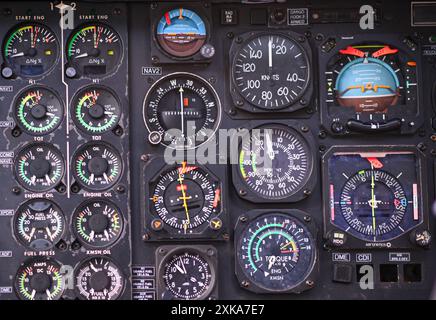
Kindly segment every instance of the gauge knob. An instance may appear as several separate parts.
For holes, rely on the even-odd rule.
[[[25,189],[35,192],[43,192],[51,190],[59,184],[64,176],[65,166],[62,155],[58,149],[52,145],[44,143],[37,143],[35,144],[30,144],[19,151],[14,163],[15,169],[15,174],[18,181]]]

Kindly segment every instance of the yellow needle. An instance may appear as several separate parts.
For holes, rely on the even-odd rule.
[[[178,181],[179,181],[181,189],[183,202],[183,206],[185,210],[186,218],[186,222],[183,227],[186,233],[187,228],[190,223],[190,219],[189,212],[188,208],[187,201],[186,193],[184,188],[183,181],[184,181],[182,177],[181,171],[179,171],[178,175],[179,177]],[[186,162],[183,162],[182,165],[182,169],[184,173],[184,171],[186,166]]]
[[[372,213],[372,220],[374,232],[375,234],[376,228],[376,224],[375,207],[376,203],[375,192],[375,184],[374,173],[373,168],[374,170],[373,164],[371,164],[371,197],[372,205],[371,203]]]

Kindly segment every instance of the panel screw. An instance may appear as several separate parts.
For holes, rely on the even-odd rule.
[[[143,235],[142,238],[143,241],[148,241],[150,238],[149,233],[148,235],[147,233]]]
[[[119,193],[124,193],[125,191],[125,187],[123,185],[119,185],[116,187],[116,191]]]
[[[304,221],[308,223],[311,222],[312,218],[309,216],[305,216],[304,219]]]
[[[155,56],[154,55],[151,59],[153,63],[158,63],[159,62],[159,58]]]
[[[311,195],[311,191],[309,189],[305,189],[303,192],[305,196],[310,196]]]
[[[21,192],[21,188],[17,187],[13,187],[12,190],[13,193],[17,195],[19,195]]]
[[[234,38],[234,33],[232,32],[228,32],[227,34],[227,38],[232,39]]]
[[[239,219],[239,221],[244,223],[248,221],[247,217],[245,216],[241,216]]]
[[[250,283],[246,280],[245,280],[241,282],[242,287],[246,287],[244,288],[249,287]]]
[[[320,139],[325,139],[327,135],[325,131],[321,130],[323,131],[320,131],[318,135]]]
[[[149,156],[147,155],[143,155],[142,154],[141,159],[143,162],[148,162],[149,160]]]
[[[312,287],[314,286],[314,281],[310,280],[306,280],[306,282],[305,282],[307,286]]]
[[[247,195],[247,191],[243,189],[239,190],[240,197],[241,196],[246,196]]]
[[[306,126],[302,126],[301,129],[302,132],[307,133],[309,130],[310,129]]]

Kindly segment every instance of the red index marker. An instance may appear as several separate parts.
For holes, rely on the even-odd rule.
[[[371,163],[371,164],[373,168],[378,169],[384,168],[383,167],[383,165],[381,161],[376,158],[370,157],[366,159]]]
[[[169,12],[167,12],[166,14],[165,12],[165,17],[167,25],[171,25],[172,24]]]
[[[365,57],[365,53],[362,51],[358,49],[351,46],[349,46],[345,49],[343,49],[339,51],[341,54],[348,55],[356,56],[361,58]]]
[[[381,49],[377,51],[372,54],[372,57],[377,58],[379,57],[388,55],[397,53],[398,51],[398,49],[393,49],[388,46],[386,46]]]

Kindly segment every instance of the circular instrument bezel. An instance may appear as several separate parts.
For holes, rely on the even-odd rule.
[[[146,128],[149,134],[158,133],[161,138],[159,144],[170,149],[183,150],[190,150],[195,149],[212,141],[214,135],[220,127],[222,114],[222,108],[221,101],[217,92],[213,86],[205,79],[198,75],[187,72],[175,72],[162,77],[151,86],[146,95],[143,101],[143,120]],[[164,141],[164,133],[158,131],[152,130],[148,122],[147,110],[151,101],[151,96],[154,95],[161,84],[174,78],[185,78],[191,78],[204,85],[204,87],[214,99],[216,111],[216,118],[214,122],[213,130],[214,134],[212,134],[199,144],[196,144],[194,140],[194,146],[186,146],[186,141],[181,147],[173,142]],[[169,94],[174,90],[168,90],[160,99],[158,95],[159,100]],[[203,128],[196,132],[196,135],[200,133]],[[159,104],[157,104],[155,109],[159,108]],[[158,125],[163,128],[161,124]]]
[[[191,255],[198,256],[205,262],[206,262],[210,270],[210,282],[207,289],[200,295],[194,298],[193,300],[202,300],[209,299],[216,294],[217,286],[218,285],[217,276],[218,268],[217,251],[214,247],[206,245],[188,245],[182,246],[161,246],[156,249],[157,284],[158,294],[158,300],[186,300],[173,295],[171,291],[167,289],[165,281],[165,275],[167,264],[173,260],[177,256],[182,256],[186,253]]]
[[[57,205],[54,201],[46,199],[36,198],[23,202],[16,211],[14,215],[12,228],[14,232],[14,236],[19,244],[34,251],[47,251],[54,248],[59,241],[61,241],[68,227],[67,226],[66,218],[59,205]],[[38,212],[42,211],[36,211],[30,208],[33,203],[37,203],[40,202],[45,202],[50,205],[44,212],[52,208],[58,215],[57,220],[61,229],[56,228],[56,232],[57,234],[54,240],[46,241],[51,242],[50,246],[40,250],[30,246],[29,242],[26,242],[26,240],[20,232],[20,220],[25,219],[24,216],[27,211]],[[29,236],[29,234],[26,235]]]
[[[313,91],[312,50],[306,38],[298,33],[290,32],[283,32],[277,31],[267,32],[262,31],[258,32],[251,32],[240,35],[234,41],[230,50],[229,58],[231,62],[230,69],[230,91],[234,104],[237,108],[250,113],[274,113],[293,112],[308,107],[312,99]],[[238,86],[236,72],[235,68],[240,52],[254,40],[260,37],[266,36],[275,36],[283,38],[292,42],[298,47],[307,64],[306,79],[304,86],[300,91],[293,100],[286,103],[279,107],[271,108],[260,106],[247,99],[247,97],[243,94],[242,89]]]
[[[299,293],[313,288],[318,275],[319,254],[317,244],[317,228],[309,214],[297,209],[278,209],[274,210],[270,209],[256,209],[247,212],[240,216],[234,230],[235,270],[238,281],[243,288],[257,294],[276,294]],[[293,283],[292,286],[288,286],[281,289],[275,289],[269,288],[263,284],[255,281],[248,273],[248,271],[244,266],[240,259],[241,246],[244,234],[249,232],[250,227],[259,228],[258,221],[270,217],[274,216],[283,218],[295,223],[297,227],[299,226],[304,227],[308,240],[311,245],[310,254],[310,261],[309,266],[299,280]]]
[[[315,162],[317,158],[314,148],[316,144],[313,136],[308,128],[292,119],[287,121],[274,121],[270,122],[260,121],[252,121],[247,128],[243,128],[247,130],[243,140],[248,136],[246,134],[251,135],[253,129],[270,129],[284,130],[297,139],[307,150],[307,172],[304,179],[300,184],[298,188],[294,189],[293,193],[282,197],[268,197],[258,193],[247,184],[241,173],[239,159],[241,152],[242,143],[236,135],[234,143],[238,143],[238,164],[232,164],[232,170],[233,184],[240,197],[245,200],[255,203],[286,203],[297,202],[309,196],[315,187],[317,176],[315,168]],[[251,140],[251,136],[247,138]]]
[[[46,86],[42,85],[34,85],[25,88],[19,92],[16,96],[14,100],[13,107],[13,112],[14,118],[17,124],[21,130],[27,134],[34,136],[42,136],[50,134],[57,130],[64,120],[65,115],[65,111],[64,102],[56,91]],[[56,99],[59,104],[61,115],[56,123],[45,126],[48,128],[44,131],[41,131],[41,129],[26,128],[26,125],[30,127],[32,126],[29,124],[24,124],[20,117],[21,117],[19,109],[24,98],[29,95],[33,91],[35,92],[39,90],[43,90],[48,92],[53,95],[53,99]]]
[[[53,32],[53,30],[46,25],[38,22],[29,21],[27,22],[21,23],[15,26],[9,31],[2,44],[2,54],[3,58],[7,65],[11,67],[15,75],[23,78],[30,79],[35,79],[44,77],[49,74],[54,70],[60,59],[61,52],[60,45],[58,39],[57,34]],[[22,28],[30,27],[28,26],[37,26],[46,30],[54,37],[54,42],[56,46],[56,56],[52,64],[45,70],[41,73],[36,75],[24,75],[17,71],[13,64],[6,55],[5,53],[8,40]]]

